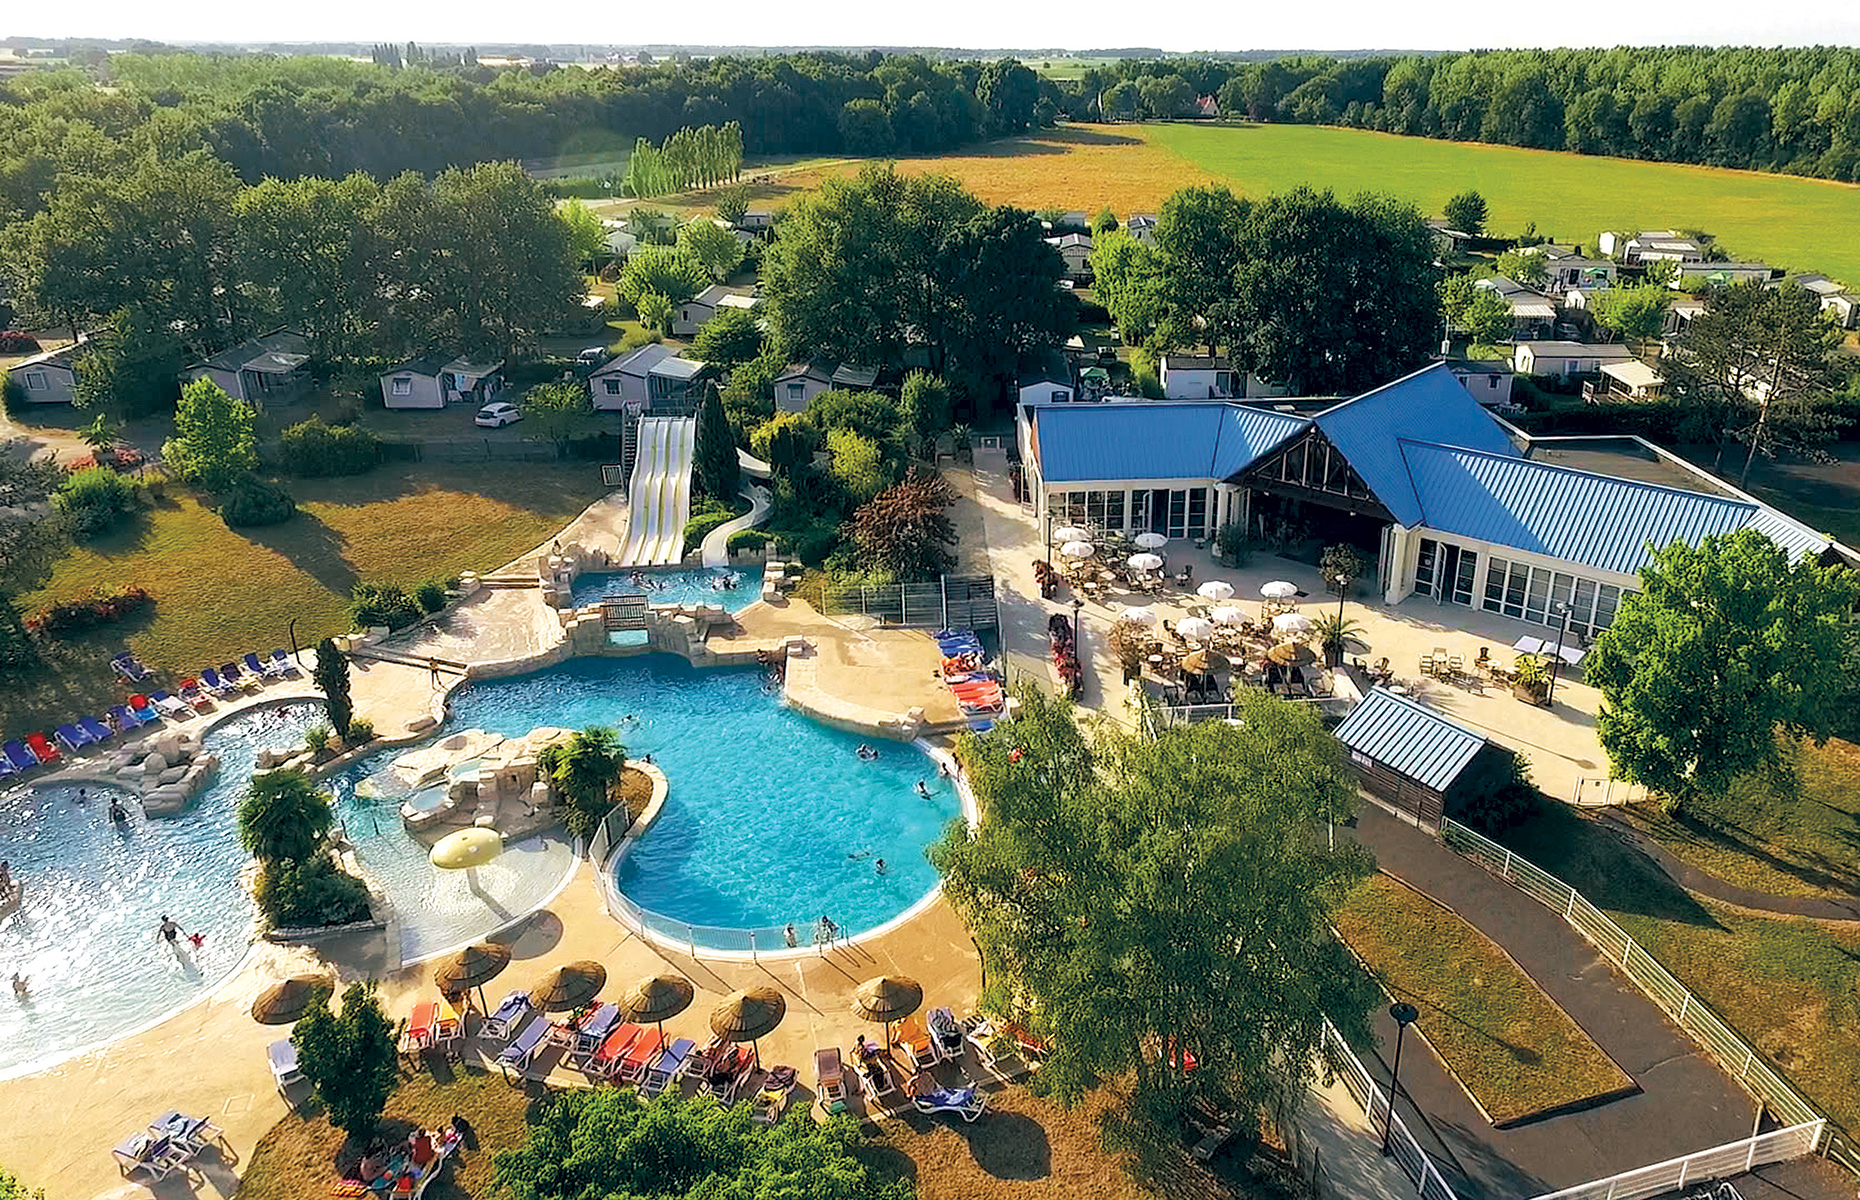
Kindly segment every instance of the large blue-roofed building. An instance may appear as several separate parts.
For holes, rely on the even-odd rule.
[[[1351,541],[1378,557],[1378,588],[1391,605],[1417,595],[1547,625],[1560,625],[1567,608],[1571,627],[1587,635],[1610,625],[1623,592],[1635,590],[1652,548],[1750,527],[1767,535],[1795,557],[1830,555],[1831,541],[1734,489],[1701,483],[1698,489],[1641,481],[1532,459],[1523,438],[1476,403],[1444,364],[1436,364],[1357,397],[1333,403],[1132,402],[1023,408],[1019,415],[1023,468],[1038,514],[1048,526],[1081,525],[1105,530],[1162,532],[1172,538],[1201,541],[1233,522],[1262,539],[1285,528],[1329,542]]]

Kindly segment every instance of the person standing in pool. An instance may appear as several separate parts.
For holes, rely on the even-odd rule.
[[[791,922],[785,926],[784,933],[784,937],[785,943],[788,948],[795,948],[798,944],[797,932],[794,924]]]
[[[924,798],[929,798],[930,794],[927,788],[925,781],[920,779],[916,782],[914,790],[919,797]]]
[[[180,926],[168,915],[163,913],[158,930],[158,937],[166,940],[168,944],[178,952],[178,940],[182,931]]]
[[[88,793],[87,788],[80,787],[76,795],[73,799],[73,803],[83,804],[88,802]]]
[[[118,798],[112,796],[109,802],[108,811],[108,817],[111,822],[118,824],[128,823],[129,815],[128,811]]]

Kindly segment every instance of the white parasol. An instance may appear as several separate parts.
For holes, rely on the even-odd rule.
[[[1064,557],[1075,560],[1082,560],[1092,557],[1094,550],[1093,546],[1088,542],[1080,540],[1066,542],[1061,548],[1060,552]]]
[[[1212,622],[1202,618],[1187,618],[1177,623],[1175,627],[1178,634],[1182,637],[1189,640],[1204,640],[1211,636],[1213,628]]]
[[[1285,581],[1272,581],[1260,587],[1260,594],[1265,598],[1277,600],[1289,599],[1297,595],[1298,589],[1295,584]]]
[[[1314,627],[1313,622],[1307,617],[1298,613],[1283,613],[1273,618],[1272,625],[1276,633],[1295,636],[1309,633]]]
[[[1168,544],[1169,538],[1159,532],[1149,531],[1138,534],[1133,541],[1140,549],[1149,550],[1154,550]]]
[[[1153,571],[1159,569],[1162,565],[1162,560],[1158,555],[1148,552],[1139,552],[1128,557],[1127,564],[1133,569],[1143,571]]]
[[[1156,613],[1150,608],[1142,606],[1134,606],[1122,610],[1118,615],[1118,621],[1139,625],[1150,625],[1156,621]]]
[[[1209,619],[1220,625],[1236,625],[1242,623],[1245,619],[1243,611],[1238,606],[1220,606],[1212,609],[1209,614]]]
[[[1225,581],[1216,579],[1205,582],[1198,587],[1197,591],[1199,595],[1208,600],[1217,604],[1221,603],[1233,597],[1235,590],[1233,586]]]
[[[1090,540],[1090,532],[1080,527],[1068,526],[1062,526],[1053,530],[1052,537],[1054,541],[1062,543]]]

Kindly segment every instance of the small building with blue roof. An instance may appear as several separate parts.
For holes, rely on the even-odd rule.
[[[1378,560],[1376,586],[1390,605],[1418,596],[1532,622],[1591,634],[1611,624],[1622,594],[1639,588],[1639,573],[1655,548],[1752,527],[1795,556],[1824,558],[1834,551],[1830,540],[1734,489],[1696,490],[1623,478],[1530,459],[1525,439],[1475,402],[1445,364],[1437,363],[1359,396],[1332,403],[1148,402],[1055,405],[1021,410],[1023,470],[1044,527],[1075,525],[1106,531],[1155,532],[1200,543],[1231,523],[1263,541],[1290,527],[1329,542],[1355,543]]]

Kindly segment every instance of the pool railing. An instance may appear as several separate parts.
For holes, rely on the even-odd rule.
[[[669,948],[687,951],[693,958],[746,956],[756,962],[764,954],[791,955],[812,952],[822,956],[848,938],[843,926],[835,922],[830,929],[823,928],[817,918],[786,925],[755,928],[713,926],[690,923],[644,909],[621,892],[610,864],[620,838],[610,831],[624,831],[629,823],[623,806],[617,806],[603,820],[586,848],[586,855],[594,864],[604,907],[613,918],[639,936]]]

